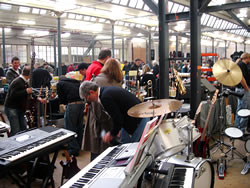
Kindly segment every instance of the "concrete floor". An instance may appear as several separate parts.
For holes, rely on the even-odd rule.
[[[215,183],[214,187],[217,188],[250,188],[250,169],[249,172],[245,175],[241,175],[241,170],[243,169],[244,163],[241,159],[235,159],[230,161],[227,164],[226,176],[225,176],[224,180],[222,180],[218,179],[216,172],[216,164],[214,164],[215,174]],[[60,151],[56,163],[56,168],[54,172],[55,187],[59,187],[60,185],[61,180],[62,168],[60,164],[58,163],[62,160],[65,161],[65,157],[62,156],[62,151]],[[77,163],[79,168],[81,169],[83,168],[89,163],[90,159],[90,153],[85,151],[81,151],[80,155],[77,158]],[[11,180],[8,178],[0,178],[0,188],[16,188],[17,186],[13,184]],[[238,150],[244,155],[246,155],[246,152],[244,148],[244,142],[240,140],[236,140],[235,145]],[[221,153],[219,149],[217,152],[212,155],[212,160],[215,161],[221,156]],[[32,188],[34,188],[41,187],[41,183],[38,179],[32,184]],[[227,139],[226,138],[226,143],[230,143],[231,142]],[[1,108],[3,106],[0,106],[0,110]],[[60,122],[63,123],[63,121]],[[201,188],[203,187],[198,187]]]
[[[249,169],[249,173],[245,175],[241,175],[240,173],[243,167],[243,161],[239,159],[235,159],[230,161],[227,163],[227,169],[225,178],[222,180],[218,179],[217,174],[215,177],[215,188],[249,188],[250,186],[250,171]],[[61,165],[58,163],[62,160],[66,160],[65,159],[62,155],[62,151],[60,151],[56,163],[56,168],[54,174],[55,186],[58,187],[60,186],[61,177],[62,169]],[[89,152],[83,151],[81,151],[80,156],[77,157],[77,163],[79,168],[81,169],[88,164],[90,160],[90,156]],[[4,178],[0,179],[0,188],[16,188],[17,186],[13,184],[11,180],[8,178]],[[244,142],[237,140],[236,142],[236,146],[241,152],[245,154],[244,147]],[[42,183],[38,180],[37,180],[32,184],[32,188],[40,187]],[[218,151],[213,155],[212,159],[215,160],[220,156],[220,151]],[[215,170],[216,169],[216,165],[214,165]]]

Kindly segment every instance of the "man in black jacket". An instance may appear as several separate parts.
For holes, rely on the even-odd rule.
[[[147,121],[150,119],[146,118],[142,119],[132,117],[127,114],[128,110],[135,105],[140,103],[139,99],[134,95],[126,90],[119,87],[99,87],[93,82],[86,81],[81,84],[80,89],[80,94],[81,98],[85,98],[89,102],[96,101],[100,102],[111,117],[112,118],[114,127],[110,131],[106,133],[103,139],[104,142],[109,143],[119,132],[121,129],[121,142],[124,143],[138,142],[142,134]]]
[[[57,85],[57,92],[59,99],[60,103],[66,105],[66,108],[64,116],[64,125],[66,129],[73,131],[77,133],[77,138],[74,138],[69,144],[68,148],[70,155],[78,156],[81,149],[81,147],[83,136],[83,130],[84,126],[83,124],[84,108],[85,104],[84,103],[81,99],[79,95],[79,93],[80,81],[73,79],[62,77],[64,78],[60,78],[60,80],[58,84]]]
[[[12,81],[20,75],[21,71],[20,67],[19,69],[20,65],[20,61],[18,57],[13,57],[11,61],[12,67],[7,70],[6,75],[6,79],[8,84],[11,84]]]

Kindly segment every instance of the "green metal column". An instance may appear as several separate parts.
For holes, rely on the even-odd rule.
[[[126,61],[125,60],[124,53],[125,48],[124,45],[124,38],[122,38],[122,62]]]
[[[2,51],[3,65],[2,63],[3,68],[6,68],[6,59],[5,44],[5,30],[6,29],[2,28]]]
[[[54,66],[55,68],[54,73],[57,77],[58,75],[58,70],[57,61],[57,57],[56,54],[57,56],[56,51],[56,46],[57,48],[56,41],[56,33],[53,38],[54,40]]]
[[[158,0],[159,12],[159,59],[160,71],[159,75],[160,81],[160,88],[159,86],[160,92],[160,99],[168,98],[169,96],[169,30],[168,23],[166,23],[166,9],[168,1],[169,0]]]
[[[61,28],[60,20],[60,16],[58,16],[57,21],[57,33],[58,37],[57,35],[58,39],[57,43],[58,51],[58,76],[61,76],[62,72],[62,68],[61,66],[62,62],[61,51],[61,30],[60,26]]]
[[[199,2],[199,0],[191,0],[190,3],[190,15],[191,41],[191,111],[190,115],[192,119],[193,118],[201,100],[201,92],[200,81],[201,69],[200,71],[201,63],[201,48],[200,43],[201,39],[200,34],[201,30],[200,29],[200,18],[198,6]]]
[[[225,58],[227,58],[227,41],[225,39]]]
[[[149,30],[148,43],[148,64],[150,68],[152,68],[151,59],[151,51],[152,41],[150,27]]]
[[[114,52],[115,54],[114,49],[114,22],[112,22],[112,56],[114,59],[115,55]]]

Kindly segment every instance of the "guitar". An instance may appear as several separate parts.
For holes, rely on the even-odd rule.
[[[80,171],[79,167],[77,165],[77,161],[75,157],[70,157],[70,156],[67,150],[64,150],[64,153],[66,158],[66,162],[60,161],[60,163],[63,169],[62,171],[61,184],[62,185],[64,181],[64,179],[69,179],[73,177],[74,175]]]
[[[207,130],[211,114],[212,111],[215,103],[217,99],[217,96],[219,91],[218,88],[215,92],[211,102],[211,106],[210,106],[207,118],[205,124],[204,129],[200,128],[200,132],[202,133],[201,137],[196,141],[194,149],[195,149],[195,153],[196,157],[201,157],[206,158],[207,155],[209,155],[209,146],[208,148],[209,141],[209,137],[207,136],[206,135]]]

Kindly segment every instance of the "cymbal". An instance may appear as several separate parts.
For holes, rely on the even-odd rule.
[[[242,72],[240,68],[237,64],[232,61],[228,59],[223,59],[218,61],[214,64],[214,65],[212,70],[215,77],[218,81],[224,85],[229,86],[234,86],[240,83],[240,82],[242,78]]]
[[[177,110],[181,107],[182,103],[181,101],[173,99],[160,99],[158,100],[154,100],[141,103],[136,105],[132,107],[128,110],[128,115],[134,117],[141,118],[159,116],[157,115],[162,115],[163,113],[167,113],[176,111]]]

